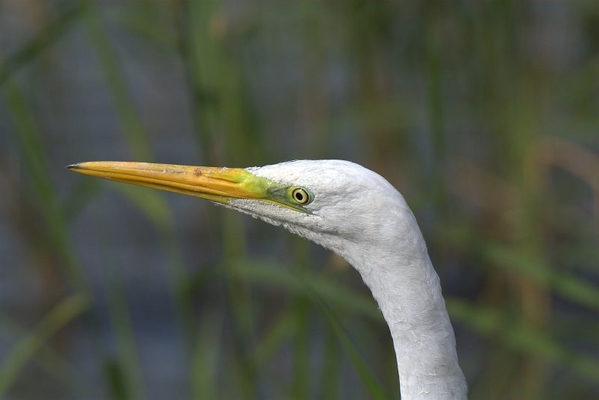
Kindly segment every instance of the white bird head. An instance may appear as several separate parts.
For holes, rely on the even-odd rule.
[[[387,240],[391,246],[397,246],[403,229],[397,226],[397,221],[404,221],[405,229],[414,229],[415,222],[411,212],[399,192],[381,176],[357,164],[341,160],[300,160],[277,164],[243,169],[233,168],[203,167],[131,162],[89,162],[71,165],[70,169],[85,174],[126,183],[166,190],[199,197],[254,216],[274,225],[280,225],[293,232],[344,256],[348,247],[359,246],[369,250],[372,240],[379,247]],[[389,221],[395,221],[391,227]]]
[[[370,288],[389,326],[395,347],[401,379],[402,398],[416,398],[447,399],[466,398],[467,387],[457,360],[454,335],[441,294],[438,278],[429,260],[425,243],[412,213],[399,192],[381,176],[354,163],[337,160],[303,160],[246,169],[184,166],[178,165],[125,162],[91,162],[72,165],[70,169],[88,175],[200,197],[278,225],[332,250],[343,257],[359,271],[364,281]]]

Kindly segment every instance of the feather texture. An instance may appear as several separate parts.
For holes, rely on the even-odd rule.
[[[424,240],[413,214],[400,193],[381,176],[357,164],[339,160],[303,160],[246,169],[251,173],[285,185],[306,187],[314,196],[313,201],[304,207],[311,213],[301,213],[265,202],[241,199],[231,201],[228,206],[262,219],[269,223],[282,226],[291,231],[331,250],[343,257],[359,272],[375,298],[390,329],[397,359],[402,399],[464,399],[468,396],[466,382],[458,363],[454,334],[442,295],[438,277],[430,261]]]

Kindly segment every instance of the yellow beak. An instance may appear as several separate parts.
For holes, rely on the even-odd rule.
[[[310,213],[301,205],[294,201],[291,195],[294,187],[283,185],[255,175],[244,169],[178,165],[134,162],[85,162],[68,166],[69,169],[83,174],[121,182],[194,196],[220,203],[229,203],[231,199],[252,199],[270,202],[305,213]]]
[[[198,197],[226,204],[231,198],[274,200],[269,198],[270,187],[277,184],[256,176],[243,169],[237,168],[226,168],[131,162],[85,162],[68,166],[69,169],[83,174],[135,185],[154,188]]]

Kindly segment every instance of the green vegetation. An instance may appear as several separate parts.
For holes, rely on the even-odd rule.
[[[286,232],[197,200],[75,176],[62,167],[77,161],[123,159],[239,167],[304,158],[341,158],[356,161],[380,173],[400,189],[416,213],[442,281],[457,337],[461,364],[469,382],[472,399],[540,399],[597,398],[599,394],[599,7],[597,1],[545,2],[502,0],[453,2],[377,1],[225,2],[221,0],[65,1],[0,1],[0,242],[0,375],[0,398],[151,399],[155,398],[234,399],[397,399],[397,375],[390,337],[375,304],[358,277],[344,261]]]

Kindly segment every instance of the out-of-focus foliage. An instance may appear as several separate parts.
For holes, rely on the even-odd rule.
[[[401,190],[414,209],[442,281],[472,399],[540,399],[597,398],[599,394],[599,2],[595,1],[371,1],[61,0],[0,0],[0,361],[0,398],[130,399],[196,398],[388,399],[398,397],[397,373],[389,333],[366,287],[344,261],[281,230],[196,200],[92,180],[68,173],[63,166],[77,161],[123,159],[206,165],[250,166],[301,158],[340,158],[354,160],[380,173]]]

